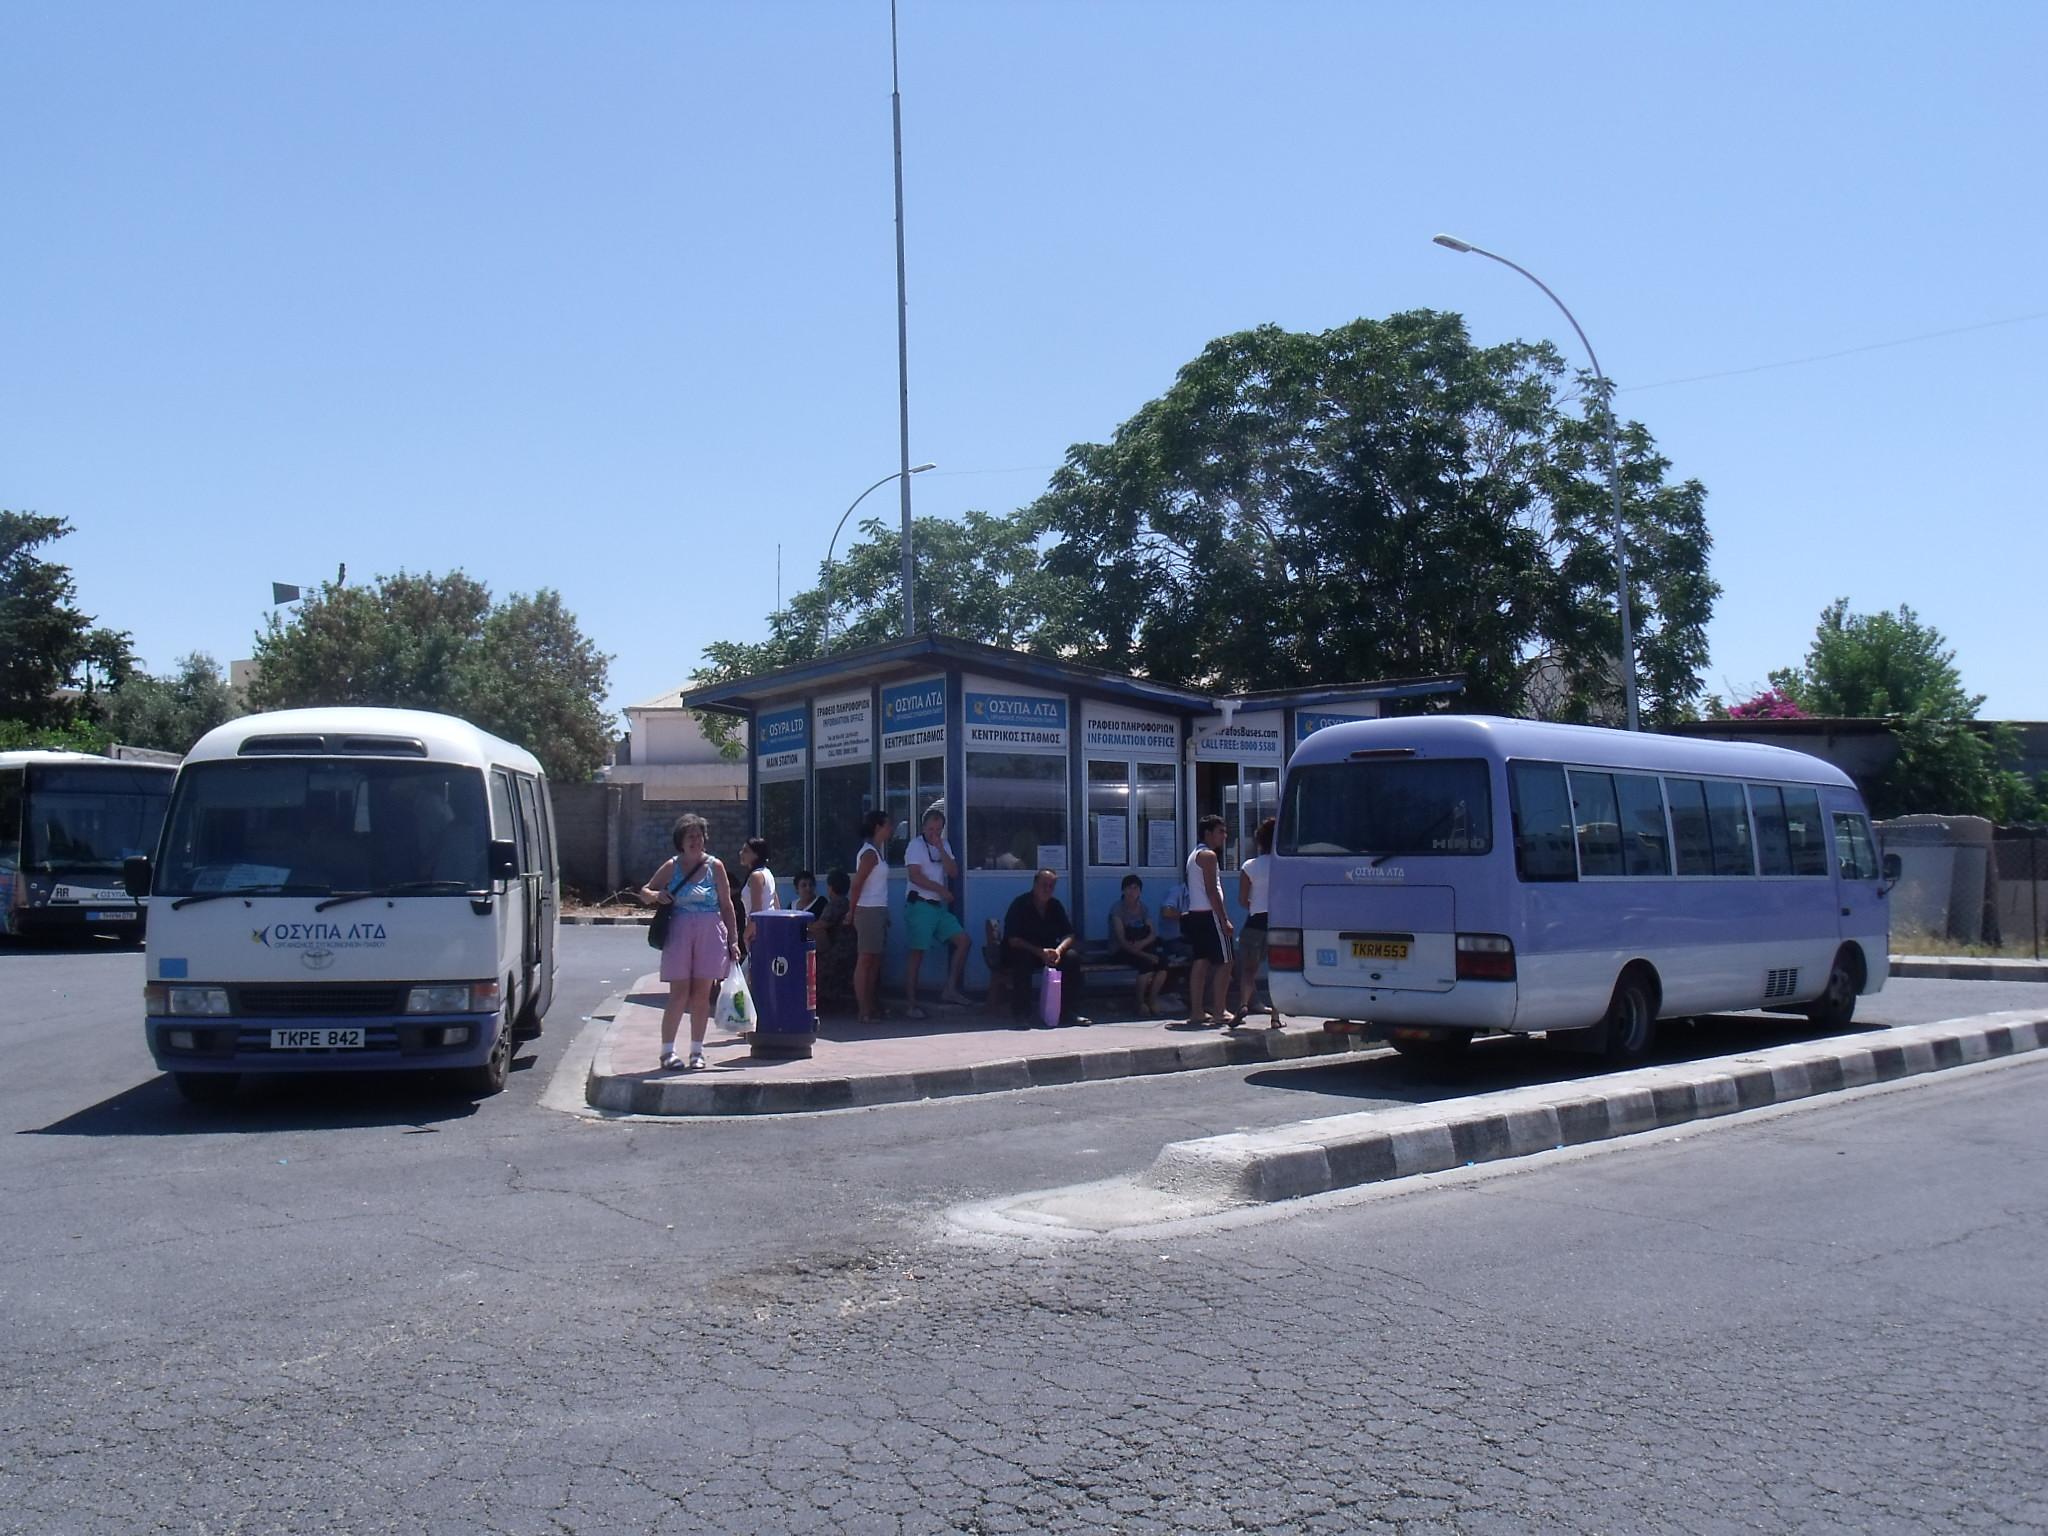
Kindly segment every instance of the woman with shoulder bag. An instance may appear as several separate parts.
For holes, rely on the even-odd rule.
[[[691,1044],[687,1068],[694,1071],[706,1066],[703,1047],[709,1024],[711,988],[739,958],[738,929],[724,865],[706,851],[708,825],[701,816],[685,815],[674,824],[671,837],[678,853],[659,868],[639,893],[643,903],[669,911],[668,929],[663,942],[659,977],[671,988],[662,1014],[660,1067],[669,1071],[686,1066],[674,1050],[681,1016],[686,1006],[690,1014]]]

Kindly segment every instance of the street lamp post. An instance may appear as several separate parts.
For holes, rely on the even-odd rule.
[[[821,633],[821,653],[829,648],[830,617],[834,601],[836,541],[848,518],[866,497],[882,486],[899,479],[907,481],[908,476],[935,469],[936,463],[927,462],[885,475],[860,493],[842,515],[835,527],[828,549],[825,578],[826,594]],[[904,579],[907,584],[912,575],[906,565]],[[905,600],[906,608],[910,600],[906,594]]]
[[[1562,311],[1588,353],[1602,395],[1609,460],[1609,475],[1612,504],[1612,537],[1617,568],[1617,584],[1621,632],[1620,655],[1627,730],[1639,731],[1635,650],[1623,520],[1620,466],[1611,385],[1602,371],[1588,337],[1562,300],[1533,273],[1504,257],[1447,234],[1437,234],[1433,242],[1452,251],[1482,255],[1516,271],[1540,288]]]

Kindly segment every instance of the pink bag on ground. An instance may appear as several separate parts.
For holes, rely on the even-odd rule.
[[[1047,968],[1043,973],[1043,979],[1040,1010],[1042,1022],[1049,1027],[1056,1027],[1060,1021],[1063,977],[1059,969]]]

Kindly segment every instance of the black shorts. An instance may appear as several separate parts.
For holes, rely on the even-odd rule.
[[[1193,960],[1225,964],[1230,958],[1230,947],[1212,911],[1185,912],[1181,918],[1181,933],[1184,940],[1189,944]]]

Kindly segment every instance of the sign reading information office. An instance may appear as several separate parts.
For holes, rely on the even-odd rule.
[[[815,706],[816,753],[818,766],[868,762],[872,754],[872,698],[867,690],[857,693],[818,701]]]

